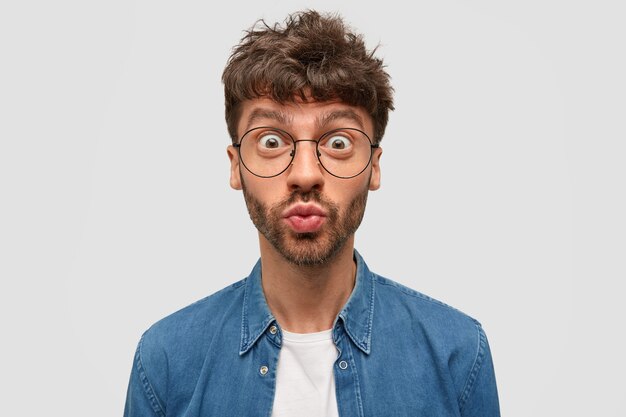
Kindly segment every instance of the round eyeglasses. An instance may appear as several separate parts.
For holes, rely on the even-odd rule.
[[[277,176],[287,170],[294,160],[296,152],[296,143],[301,142],[316,142],[316,155],[322,167],[330,174],[336,177],[346,179],[355,177],[362,173],[370,164],[374,149],[378,148],[378,144],[373,144],[367,134],[357,128],[344,128],[334,129],[321,135],[318,140],[308,139],[295,140],[291,134],[281,129],[273,127],[257,127],[247,131],[235,146],[238,150],[240,159],[244,167],[251,173],[258,177],[269,178]]]

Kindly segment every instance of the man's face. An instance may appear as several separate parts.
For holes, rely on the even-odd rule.
[[[378,189],[380,181],[379,161],[382,149],[375,149],[370,164],[364,172],[354,178],[344,179],[331,176],[320,164],[315,152],[317,145],[313,142],[297,142],[296,154],[290,166],[280,175],[269,178],[260,178],[249,172],[241,163],[237,150],[232,146],[227,147],[231,165],[231,187],[242,190],[251,219],[259,232],[262,246],[267,243],[287,260],[295,265],[319,265],[331,260],[347,242],[352,239],[363,217],[368,191]],[[299,100],[294,103],[279,104],[268,98],[258,98],[243,102],[238,127],[238,137],[254,127],[270,126],[288,131],[295,139],[317,139],[324,133],[337,128],[356,128],[373,137],[373,126],[371,118],[363,108],[348,105],[339,101],[321,102]]]

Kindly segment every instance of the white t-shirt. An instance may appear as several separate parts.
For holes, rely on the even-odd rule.
[[[338,356],[338,352],[332,340],[332,328],[321,332],[301,334],[288,332],[282,329],[282,345],[278,361],[277,371],[276,390],[271,417],[338,417],[333,366]]]

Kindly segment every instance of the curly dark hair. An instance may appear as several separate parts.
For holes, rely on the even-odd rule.
[[[389,110],[393,110],[393,89],[390,84],[390,78],[381,59],[374,57],[376,49],[368,51],[361,35],[352,32],[338,15],[323,14],[310,10],[289,14],[283,27],[277,23],[271,27],[263,20],[257,21],[233,50],[222,76],[225,92],[225,111],[228,130],[234,144],[237,139],[237,125],[240,115],[240,103],[245,100],[267,96],[280,103],[294,101],[297,96],[306,101],[308,92],[313,100],[320,101],[338,99],[350,105],[363,107],[372,118],[374,126],[374,142],[379,143],[383,136],[388,119]]]

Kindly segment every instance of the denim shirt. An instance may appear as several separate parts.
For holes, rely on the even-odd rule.
[[[334,321],[332,335],[339,353],[333,369],[338,410],[340,417],[408,416],[451,417],[499,417],[498,395],[488,342],[479,322],[451,307],[393,281],[370,272],[360,255],[355,251],[357,269],[355,286],[350,297]],[[261,283],[261,264],[259,260],[248,277],[159,321],[144,333],[137,347],[129,383],[124,414],[128,417],[198,417],[221,416],[270,417],[272,409],[276,382],[277,363],[281,346],[281,329],[267,306]]]

